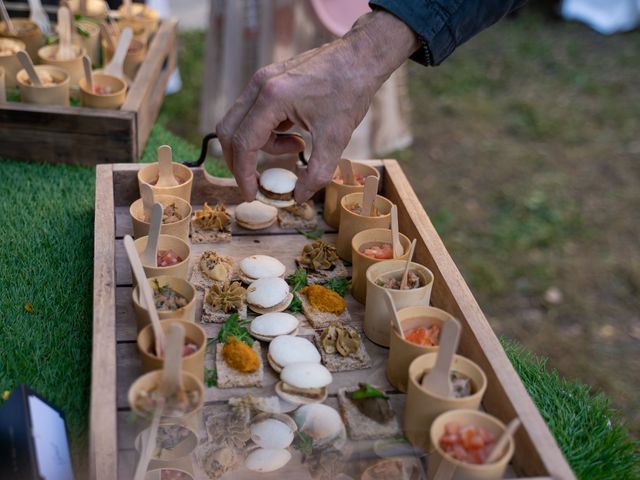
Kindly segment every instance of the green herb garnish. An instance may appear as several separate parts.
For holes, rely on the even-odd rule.
[[[246,327],[251,322],[248,320],[239,320],[239,313],[232,313],[224,323],[216,339],[217,343],[226,343],[229,336],[232,336],[252,347],[254,341]]]
[[[311,456],[313,449],[313,439],[306,434],[300,431],[296,431],[296,437],[294,441],[294,448],[298,449],[302,453],[305,458]]]
[[[368,398],[379,398],[388,399],[384,392],[368,384],[364,383],[365,384],[360,384],[360,389],[350,393],[353,400],[360,400]]]
[[[216,369],[213,369],[205,368],[205,382],[207,386],[209,388],[217,386],[217,373]]]
[[[317,240],[321,238],[325,232],[323,230],[319,229],[310,231],[306,231],[301,229],[297,229],[297,232],[301,234],[307,238],[313,240]]]
[[[288,276],[286,280],[291,287],[293,293],[294,293],[307,286],[308,282],[306,269],[302,268],[298,268],[292,275]],[[302,303],[298,297],[295,295],[292,301],[288,308],[289,312],[296,313],[302,312]]]
[[[344,298],[347,289],[350,283],[350,279],[340,278],[335,278],[330,280],[323,284],[325,287],[337,293]]]

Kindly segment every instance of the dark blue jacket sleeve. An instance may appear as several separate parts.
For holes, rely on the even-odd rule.
[[[369,5],[373,8],[381,8],[393,14],[405,23],[420,37],[423,47],[414,54],[411,58],[426,65],[438,65],[443,61],[460,45],[481,31],[524,4],[527,0],[370,0]]]

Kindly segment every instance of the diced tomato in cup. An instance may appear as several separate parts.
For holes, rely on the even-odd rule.
[[[453,458],[462,462],[473,464],[484,464],[488,456],[495,446],[496,439],[493,433],[483,428],[472,425],[467,425],[462,427],[456,422],[450,422],[445,425],[445,432],[439,440],[439,445],[442,450]]]

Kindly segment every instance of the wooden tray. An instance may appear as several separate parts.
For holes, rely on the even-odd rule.
[[[177,21],[173,19],[164,19],[161,23],[148,48],[147,54],[131,86],[124,104],[119,111],[77,107],[48,106],[12,102],[0,104],[0,155],[11,159],[90,165],[102,163],[133,162],[140,158],[163,101],[168,80],[176,65],[177,57],[176,39]],[[29,16],[25,5],[6,3],[13,16]]]
[[[91,478],[100,479],[130,478],[137,457],[133,445],[136,426],[127,420],[130,414],[126,399],[127,390],[141,371],[135,341],[135,323],[131,301],[131,274],[124,251],[122,237],[132,231],[127,208],[139,195],[136,175],[140,165],[115,164],[97,166],[96,178],[93,339],[90,452]],[[470,291],[444,246],[396,160],[371,160],[370,164],[381,170],[382,193],[398,206],[400,230],[410,238],[418,238],[415,260],[431,269],[435,277],[431,301],[433,305],[451,313],[463,323],[459,352],[479,364],[488,376],[488,388],[482,405],[485,410],[506,422],[518,415],[524,424],[516,436],[517,447],[509,473],[519,478],[571,479],[575,477]],[[291,272],[294,268],[293,258],[308,240],[301,235],[272,226],[268,232],[259,234],[241,229],[236,230],[231,244],[214,244],[215,249],[239,258],[255,253],[268,253],[282,260]],[[234,179],[213,179],[201,169],[194,169],[192,205],[221,201],[230,206],[242,202]],[[336,390],[342,386],[352,386],[359,378],[391,388],[384,375],[387,350],[367,341],[366,347],[374,362],[371,370],[335,374],[329,403],[334,402]],[[226,399],[245,390],[207,389],[206,405],[222,408]],[[356,322],[362,322],[364,307],[348,296],[348,307]],[[264,394],[273,394],[274,377],[265,366],[266,387],[259,391]],[[405,396],[391,391],[394,401],[402,408]],[[210,338],[215,336],[218,326],[204,325]],[[336,235],[325,224],[326,238],[332,240]],[[208,245],[194,245],[194,253],[202,252]],[[206,361],[211,367],[212,357]]]

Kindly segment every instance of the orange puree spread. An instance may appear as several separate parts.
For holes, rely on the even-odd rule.
[[[224,346],[222,351],[224,359],[229,366],[241,372],[248,373],[255,372],[260,367],[260,362],[257,355],[254,350],[245,343],[232,336],[229,336]]]
[[[336,315],[340,315],[345,310],[346,306],[344,299],[337,293],[323,286],[315,284],[312,284],[300,290],[301,293],[305,295],[313,307],[322,312],[332,313]]]

